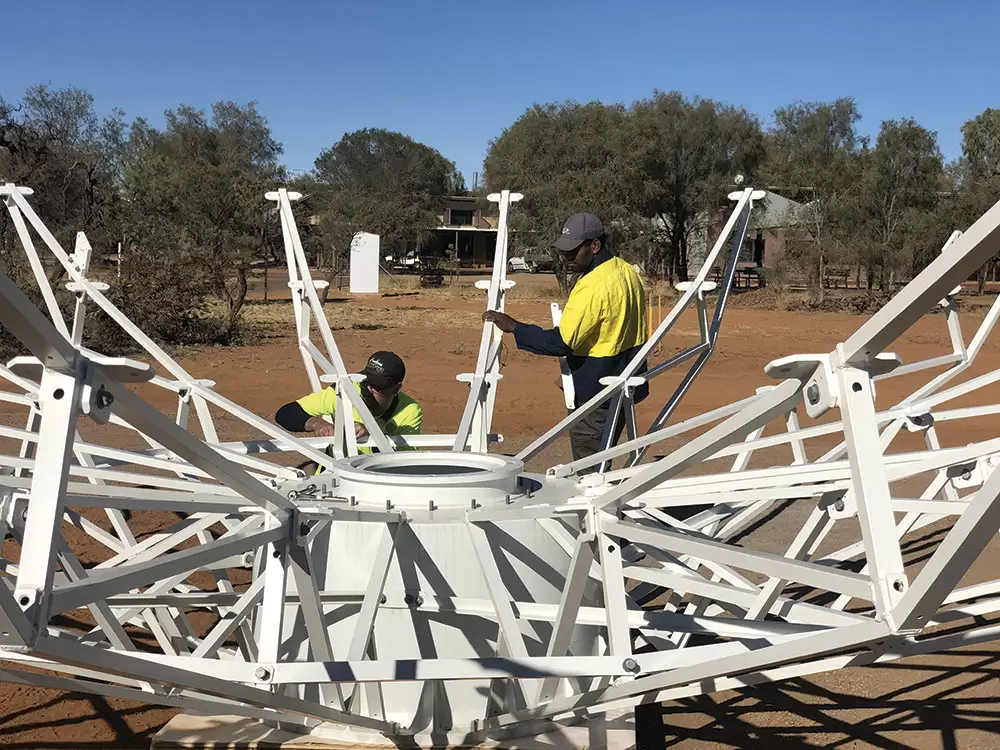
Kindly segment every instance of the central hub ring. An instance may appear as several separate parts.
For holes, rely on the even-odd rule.
[[[469,509],[472,499],[480,506],[503,505],[509,497],[520,493],[520,476],[524,470],[523,462],[514,458],[500,455],[452,452],[399,452],[355,456],[338,461],[335,470],[338,482],[338,495],[353,497],[359,504],[383,507],[389,500],[396,509],[426,510],[430,504],[439,509]]]

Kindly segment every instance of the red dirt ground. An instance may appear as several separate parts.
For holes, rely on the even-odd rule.
[[[1000,743],[1000,651],[992,645],[941,655],[912,659],[882,667],[849,669],[759,688],[667,703],[662,710],[663,730],[643,731],[642,746],[729,747],[754,745],[860,747],[993,747]],[[360,297],[327,303],[339,343],[349,367],[357,371],[370,351],[381,347],[399,352],[408,365],[406,388],[425,408],[425,432],[450,432],[457,426],[468,390],[454,375],[473,370],[481,329],[482,300],[467,292],[432,291],[393,297]],[[857,328],[864,318],[847,315],[768,312],[737,307],[727,312],[718,351],[677,412],[679,420],[752,394],[755,388],[770,383],[762,368],[771,360],[790,353],[827,352]],[[0,745],[24,748],[143,748],[176,710],[30,687],[0,683]],[[179,360],[195,376],[216,380],[218,391],[269,420],[282,404],[307,392],[307,380],[292,337],[290,305],[280,302],[267,306],[267,320],[287,320],[264,345],[239,348],[205,348],[185,353]],[[494,428],[506,436],[503,452],[513,452],[565,416],[555,363],[511,350],[507,351]],[[945,353],[949,343],[942,315],[923,318],[894,350],[908,362]],[[545,324],[549,319],[545,290],[553,277],[517,277],[529,290],[515,290],[507,310],[522,319]],[[669,374],[653,382],[653,396],[639,409],[640,423],[645,427],[682,374]],[[983,420],[953,434],[943,426],[942,441],[954,445],[997,435],[995,421]],[[664,358],[697,340],[696,320],[686,315],[665,343]],[[878,384],[879,407],[893,403],[923,380],[919,375]],[[1000,367],[1000,346],[988,343],[972,375]],[[568,459],[568,445],[564,437],[536,463],[541,468]],[[967,341],[985,311],[982,307],[963,314]],[[232,420],[219,420],[222,439],[244,438]],[[992,548],[980,564],[992,569],[1000,555]],[[988,398],[1000,400],[1000,390],[992,389]],[[167,399],[155,401],[170,411]],[[369,331],[357,325],[378,325]]]

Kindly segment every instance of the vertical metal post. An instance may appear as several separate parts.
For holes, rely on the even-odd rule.
[[[39,395],[42,412],[38,443],[39,453],[31,483],[31,503],[25,526],[20,565],[14,592],[18,604],[37,628],[45,628],[54,574],[54,558],[61,533],[63,498],[65,494],[83,379],[81,374],[68,374],[48,369],[43,373]]]
[[[896,528],[888,482],[876,419],[871,379],[867,372],[853,367],[841,367],[837,373],[845,438],[851,471],[851,486],[858,513],[866,555],[871,574],[876,612],[881,617],[886,617],[906,589],[907,584],[899,542],[895,535],[886,531]]]

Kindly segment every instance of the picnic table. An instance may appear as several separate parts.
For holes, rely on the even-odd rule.
[[[849,271],[845,269],[827,268],[824,275],[825,277],[825,286],[828,288],[839,288],[839,284],[842,279],[845,290],[848,286],[848,279]]]

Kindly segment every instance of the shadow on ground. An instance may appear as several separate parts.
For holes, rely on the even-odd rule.
[[[856,668],[747,689],[690,698],[659,705],[640,707],[637,717],[637,750],[650,750],[673,747],[813,747],[842,748],[871,747],[892,749],[917,748],[987,748],[1000,747],[1000,653],[986,650],[961,650],[874,667]]]

